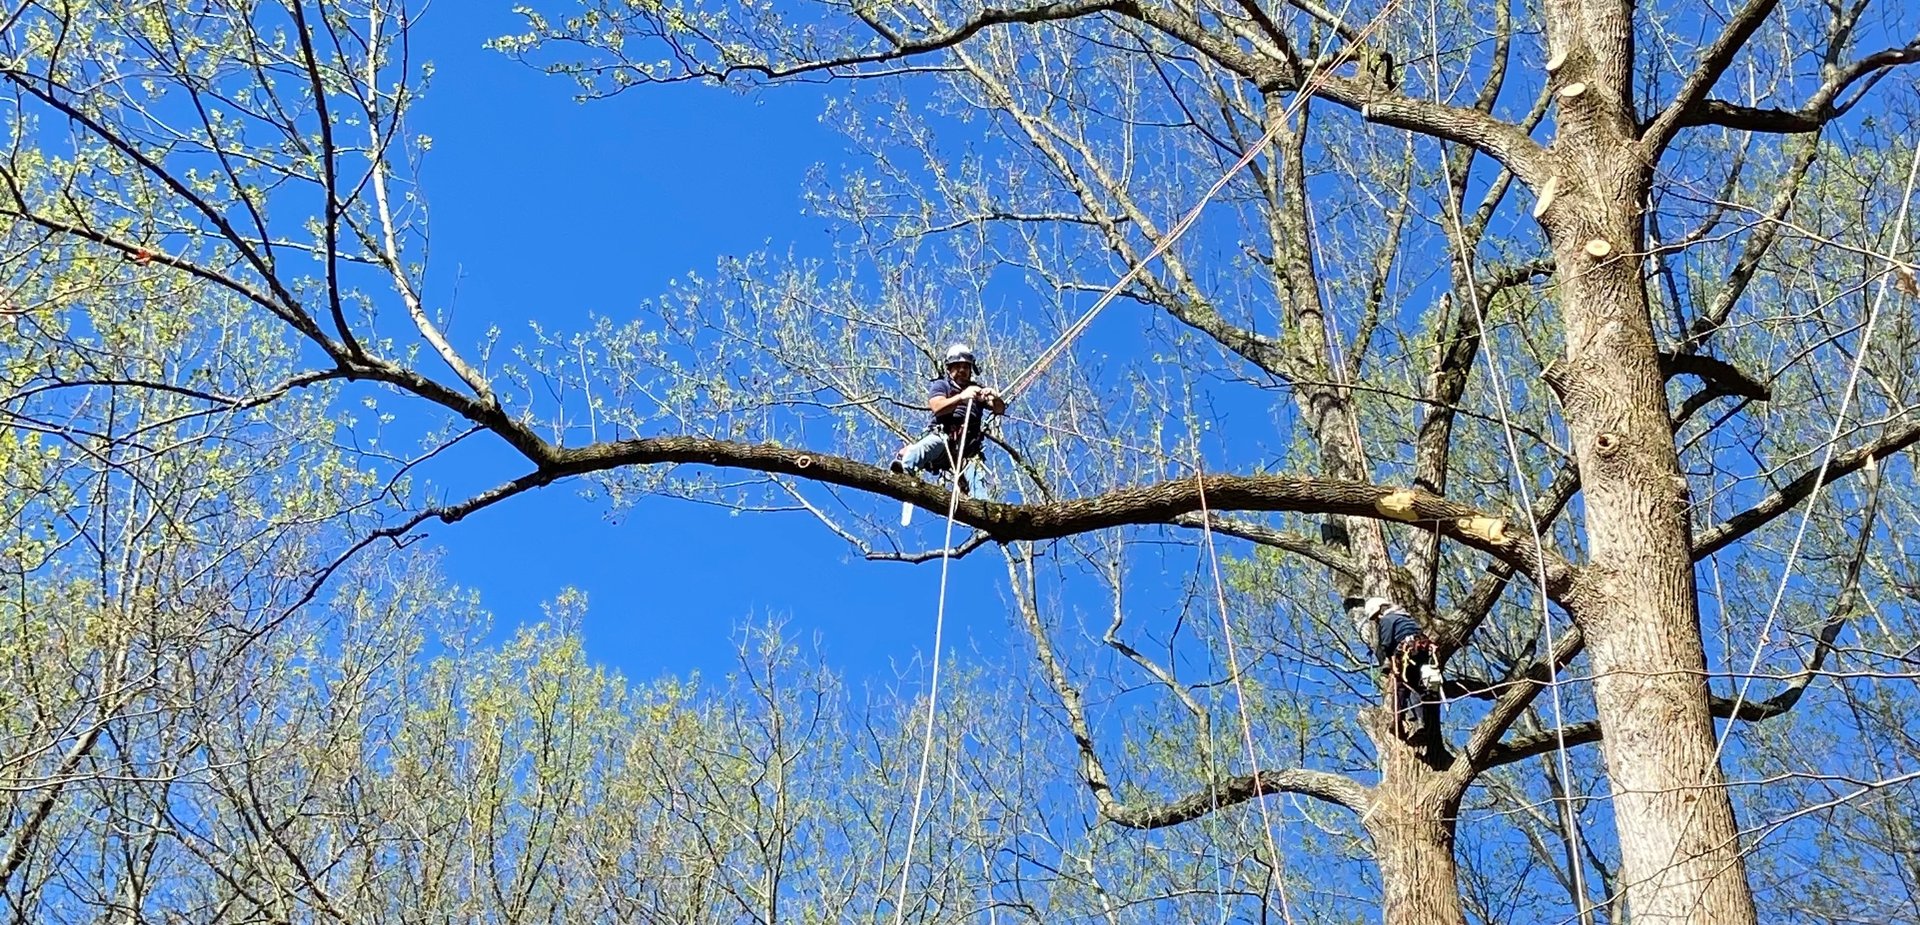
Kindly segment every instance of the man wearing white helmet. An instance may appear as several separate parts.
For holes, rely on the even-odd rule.
[[[1399,733],[1409,741],[1431,745],[1437,754],[1442,747],[1438,726],[1437,705],[1443,696],[1443,677],[1436,661],[1434,644],[1404,608],[1384,597],[1346,598],[1343,603],[1360,637],[1373,652],[1391,689],[1395,724]]]
[[[958,457],[962,462],[979,454],[984,437],[983,426],[985,413],[1002,414],[1006,406],[1000,395],[991,388],[973,381],[976,370],[976,359],[972,348],[964,343],[954,343],[945,353],[946,376],[930,382],[928,407],[933,416],[929,433],[897,453],[890,466],[894,472],[913,471],[946,472]],[[963,474],[958,482],[963,493],[969,490]]]

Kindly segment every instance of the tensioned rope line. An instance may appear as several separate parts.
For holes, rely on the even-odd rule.
[[[1573,800],[1573,779],[1566,745],[1562,701],[1554,658],[1555,636],[1544,567],[1546,558],[1540,525],[1534,513],[1532,494],[1522,463],[1508,406],[1506,380],[1494,345],[1474,273],[1475,263],[1464,239],[1464,228],[1451,175],[1447,178],[1447,213],[1463,269],[1468,295],[1487,357],[1487,368],[1495,397],[1512,477],[1534,546],[1536,595],[1542,624],[1543,663],[1546,670],[1556,736],[1556,753],[1563,785],[1559,808],[1569,846],[1569,866],[1577,908],[1582,915],[1590,908],[1585,885],[1584,864],[1578,852],[1580,840]]]
[[[1342,66],[1384,21],[1400,0],[1388,0],[1374,19],[1327,64],[1311,73],[1279,120],[1274,120],[1257,140],[1208,189],[1190,211],[1143,258],[1099,297],[1093,306],[1070,326],[1000,394],[1007,403],[1033,384],[1121,291],[1141,274],[1149,263],[1173,245],[1196,221],[1206,205],[1242,169],[1258,155],[1335,70]],[[941,557],[941,577],[936,615],[935,642],[930,681],[923,747],[895,907],[895,925],[904,922],[904,900],[930,759],[937,695],[947,585],[952,549],[951,538],[959,501],[960,454],[949,454],[953,475]],[[969,399],[967,420],[963,420],[961,451],[970,425],[972,403]]]
[[[1400,0],[1388,0],[1374,19],[1325,66],[1314,70],[1279,118],[1272,121],[1263,133],[1203,194],[1198,201],[1141,260],[1129,267],[1128,271],[1102,294],[1089,309],[1056,338],[1054,342],[1020,373],[1001,394],[1009,402],[1032,385],[1052,362],[1069,347],[1104,308],[1145,271],[1151,262],[1169,249],[1198,219],[1205,207],[1238,173],[1259,155],[1335,70],[1347,63],[1398,4]]]
[[[1733,712],[1723,731],[1717,738],[1714,761],[1717,765],[1740,708],[1744,703],[1768,637],[1777,616],[1819,494],[1825,483],[1846,418],[1852,404],[1880,311],[1899,262],[1894,255],[1908,218],[1910,205],[1920,174],[1920,143],[1916,145],[1901,203],[1888,239],[1887,268],[1881,277],[1879,289],[1869,310],[1839,409],[1824,449],[1821,465],[1802,512],[1780,581],[1757,639],[1753,655],[1735,698]]]
[[[1284,920],[1288,925],[1293,925],[1283,872],[1284,862],[1279,853],[1264,795],[1260,794],[1260,769],[1230,620],[1211,524],[1211,517],[1205,494],[1203,458],[1196,438],[1194,464],[1203,533],[1229,661],[1229,670],[1233,683],[1240,722],[1254,784],[1255,800],[1259,810],[1269,851],[1269,865]],[[1217,793],[1218,780],[1211,780],[1209,784],[1210,793]]]
[[[975,399],[969,398],[964,409],[958,444],[948,444],[949,466],[952,477],[942,550],[938,599],[923,744],[896,900],[894,923],[900,925],[904,920],[904,902],[927,780],[938,695],[944,620],[952,549],[952,538],[957,509],[966,445],[972,423]]]

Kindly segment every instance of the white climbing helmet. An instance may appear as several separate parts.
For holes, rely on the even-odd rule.
[[[1405,613],[1406,611],[1388,599],[1379,597],[1347,598],[1342,602],[1355,621],[1370,619],[1389,613]]]
[[[977,366],[975,355],[972,348],[964,342],[956,342],[949,346],[945,354],[944,365],[950,367],[957,363],[965,363],[971,366]]]
[[[1362,598],[1346,598],[1343,602],[1352,625],[1360,640],[1370,649],[1377,646],[1379,629],[1378,617],[1393,613],[1405,613],[1404,609],[1385,598],[1377,597]]]

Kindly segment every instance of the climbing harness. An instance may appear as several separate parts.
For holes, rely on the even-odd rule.
[[[978,422],[980,432],[972,433],[974,399],[969,399],[959,425],[943,425],[936,423],[928,432],[939,431],[943,433],[949,468],[960,473],[956,481],[956,488],[960,493],[971,496],[970,483],[965,474],[965,470],[984,459],[984,446],[988,433],[988,420],[983,415]],[[915,506],[911,501],[903,501],[899,522],[902,527],[910,526]],[[967,362],[972,362],[968,352]],[[964,345],[955,345],[956,350]]]
[[[1432,639],[1423,633],[1410,637],[1395,647],[1383,669],[1393,712],[1394,733],[1404,741],[1430,748],[1445,747],[1438,728],[1438,712],[1444,701],[1441,676],[1437,661],[1437,649]],[[1429,757],[1439,758],[1437,752]]]

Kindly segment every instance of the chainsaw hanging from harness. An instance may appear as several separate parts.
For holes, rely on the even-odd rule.
[[[1347,598],[1344,603],[1362,639],[1368,643],[1383,673],[1383,682],[1388,689],[1395,734],[1405,741],[1425,748],[1436,758],[1444,748],[1439,726],[1439,706],[1443,698],[1443,677],[1440,670],[1437,647],[1404,609],[1386,598]]]

